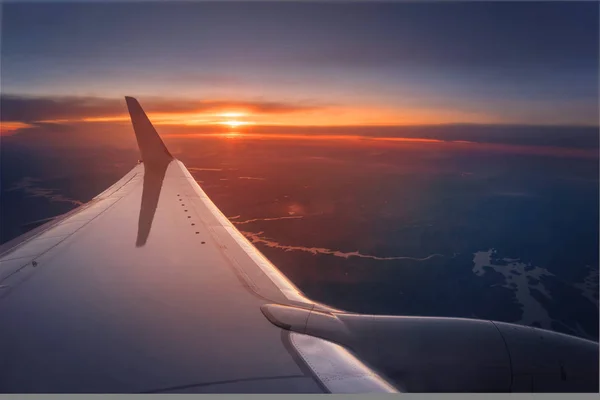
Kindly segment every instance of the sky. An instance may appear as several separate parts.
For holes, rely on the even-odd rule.
[[[34,222],[65,212],[97,195],[126,173],[140,156],[123,96],[138,97],[171,153],[183,162],[221,210],[289,277],[313,298],[358,311],[412,315],[442,315],[518,321],[522,311],[502,273],[480,273],[476,256],[487,256],[496,248],[499,260],[518,258],[555,275],[543,282],[553,298],[551,303],[523,273],[517,291],[531,291],[531,299],[544,304],[550,318],[581,334],[581,324],[596,339],[598,326],[593,283],[598,263],[598,176],[599,2],[432,2],[428,3],[168,2],[5,1],[1,3],[0,50],[0,198],[0,241],[15,237]]]
[[[70,3],[8,3],[3,5],[1,37],[1,110],[3,134],[15,133],[36,123],[127,123],[123,95],[138,97],[156,125],[204,127],[219,125],[240,130],[255,126],[356,126],[456,124],[598,125],[598,2],[434,3],[240,3],[164,2],[96,3],[74,2]]]

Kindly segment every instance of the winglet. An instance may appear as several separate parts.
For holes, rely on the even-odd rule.
[[[173,158],[158,134],[139,103],[135,98],[126,96],[125,98],[140,151],[143,163],[148,166],[161,165],[170,162]]]

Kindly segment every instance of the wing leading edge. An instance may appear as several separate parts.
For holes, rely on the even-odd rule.
[[[230,223],[195,181],[185,166],[171,155],[136,99],[126,98],[142,161],[119,181],[85,205],[38,228],[0,248],[0,392],[298,392],[311,393],[424,391],[467,392],[598,391],[598,343],[538,329],[490,321],[459,319],[360,315],[344,312],[309,300]]]

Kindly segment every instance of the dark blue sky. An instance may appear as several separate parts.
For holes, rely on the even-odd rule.
[[[108,3],[6,4],[3,8],[2,35],[2,93],[18,95],[119,97],[125,95],[232,101],[269,101],[309,104],[333,108],[332,118],[354,123],[379,121],[388,123],[459,122],[558,124],[598,124],[598,2],[473,3],[320,3],[135,3]],[[313,115],[316,121],[326,117]]]

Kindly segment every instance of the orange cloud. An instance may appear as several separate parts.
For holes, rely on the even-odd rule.
[[[440,124],[467,121],[475,123],[498,123],[488,116],[459,111],[406,107],[400,108],[353,105],[341,105],[321,104],[306,102],[210,100],[150,98],[140,99],[148,115],[156,125],[200,126],[205,125],[222,124],[234,127],[245,125],[280,126],[338,126],[361,125],[379,126],[384,125],[409,125]],[[2,120],[6,121],[27,123],[38,122],[62,123],[77,122],[130,122],[123,100],[91,97],[33,97],[9,95],[4,95],[0,98],[2,105]]]
[[[433,110],[418,108],[404,108],[366,107],[266,101],[201,101],[190,99],[168,99],[150,98],[141,100],[153,124],[161,127],[161,134],[172,137],[214,136],[229,139],[249,139],[342,140],[347,143],[358,142],[372,146],[397,144],[416,145],[420,143],[456,144],[450,149],[472,148],[472,142],[489,143],[487,150],[529,154],[565,155],[580,157],[597,156],[598,142],[597,127],[510,126],[491,121],[484,115],[476,115],[448,110]],[[0,99],[2,108],[2,136],[13,135],[21,130],[38,126],[37,132],[52,126],[55,131],[71,127],[73,132],[89,131],[93,129],[114,131],[130,129],[130,120],[123,100],[115,99],[68,97],[26,97],[2,95]],[[467,120],[479,123],[453,124],[457,120]]]
[[[7,136],[18,132],[19,130],[31,127],[32,125],[29,124],[16,121],[0,121],[0,136]]]
[[[238,103],[228,103],[221,108],[213,111],[189,112],[176,112],[154,111],[148,107],[147,114],[155,125],[201,126],[205,125],[220,124],[236,127],[246,125],[275,126],[296,126],[300,127],[309,126],[404,126],[454,123],[462,118],[460,114],[445,113],[432,110],[408,109],[400,110],[394,109],[346,107],[302,108],[294,109],[290,107],[284,112],[282,108],[274,112],[269,108],[263,108],[252,110],[247,108],[243,111],[227,111],[232,109],[243,110]],[[117,115],[92,117],[86,117],[79,120],[87,122],[129,122],[129,117],[125,112]],[[471,115],[469,120],[474,120],[479,123],[490,123],[495,122],[485,117],[475,118]]]
[[[42,97],[7,95],[2,95],[0,99],[2,110],[2,121],[34,122],[41,121],[61,121],[65,120],[99,122],[105,121],[112,122],[120,121],[127,117],[124,99],[61,96],[57,97]],[[302,102],[295,103],[271,101],[233,101],[217,100],[173,99],[152,97],[140,99],[147,113],[180,121],[206,115],[225,117],[231,117],[235,114],[269,115],[288,114],[326,108],[327,106]]]

